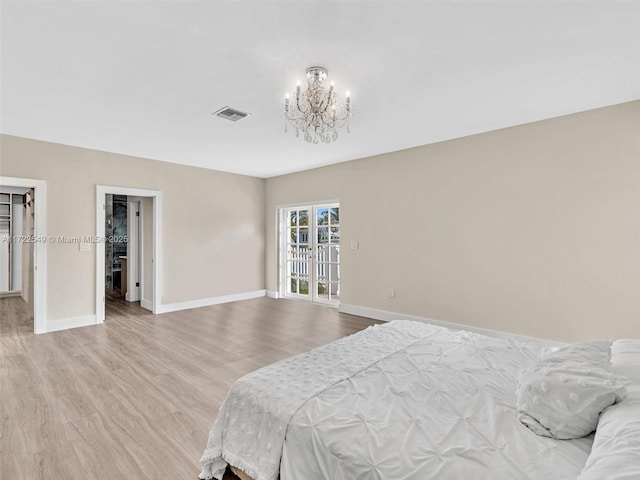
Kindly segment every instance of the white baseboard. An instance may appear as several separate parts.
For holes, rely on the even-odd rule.
[[[354,305],[340,304],[338,308],[340,312],[384,321],[399,320],[410,320],[437,325],[455,330],[465,330],[489,336],[500,338],[510,338],[525,342],[535,342],[547,346],[559,346],[566,345],[565,343],[507,332],[466,325],[427,318],[392,312]]]
[[[268,294],[265,289],[255,291],[196,300],[163,305],[159,305],[157,313],[165,313],[214,305],[218,304],[263,297]],[[46,322],[46,331],[41,333],[46,333],[87,326],[96,325],[96,315],[88,315],[50,321]],[[143,308],[152,311],[153,305],[150,300],[141,299],[140,303]]]
[[[64,319],[55,320],[46,322],[46,333],[87,326],[96,325],[96,315],[87,315],[85,316],[81,316]]]
[[[278,291],[266,290],[266,296],[270,298],[278,299],[279,297]]]
[[[127,291],[125,295],[125,300],[128,302],[136,302],[141,300],[137,298],[135,298],[136,296],[132,294],[134,293]]]
[[[182,310],[204,307],[218,304],[263,297],[265,296],[266,292],[265,290],[256,290],[258,291],[247,292],[203,299],[168,304],[160,305],[157,309],[157,313],[167,313]]]

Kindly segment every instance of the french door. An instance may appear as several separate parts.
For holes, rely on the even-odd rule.
[[[339,204],[325,204],[309,206],[290,207],[282,209],[281,218],[282,223],[281,234],[281,291],[286,297],[297,298],[334,305],[338,304],[340,296],[340,211]]]

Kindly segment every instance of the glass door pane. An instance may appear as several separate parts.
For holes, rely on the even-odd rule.
[[[319,302],[335,304],[339,301],[340,290],[339,256],[340,229],[339,208],[336,204],[335,205],[317,206],[315,210],[316,232],[315,260],[316,286],[314,290],[314,299]]]
[[[310,284],[311,266],[309,220],[309,210],[304,208],[299,209],[289,209],[285,211],[287,224],[286,235],[286,294],[292,296],[301,296],[310,298]]]

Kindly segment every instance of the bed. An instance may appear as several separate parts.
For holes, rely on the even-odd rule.
[[[501,480],[577,479],[594,480],[599,476],[583,476],[594,442],[593,434],[570,440],[561,440],[538,435],[518,421],[516,391],[521,370],[539,360],[544,350],[540,344],[486,336],[466,331],[458,331],[418,322],[395,321],[372,327],[307,353],[287,359],[247,375],[234,384],[221,408],[209,435],[207,446],[201,459],[203,479],[221,478],[229,464],[243,479],[268,480],[335,480],[384,479],[449,480],[465,478]],[[640,478],[640,418],[638,414],[638,431],[627,432],[635,446],[622,463],[632,470],[632,476],[605,477],[625,479]],[[626,343],[626,375],[631,378],[640,367],[640,346]],[[622,403],[626,426],[640,406],[632,404],[640,392],[633,383],[629,388],[632,398]],[[615,420],[607,435],[604,448],[620,449],[610,439],[617,437]],[[618,394],[634,381],[640,387],[640,372],[635,380],[616,384]],[[607,454],[604,461],[595,462],[595,468],[607,470]]]

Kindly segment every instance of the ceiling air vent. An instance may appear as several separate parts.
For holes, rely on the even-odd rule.
[[[232,108],[227,106],[226,106],[213,113],[215,115],[223,119],[230,120],[228,121],[236,122],[250,115],[250,114]]]

